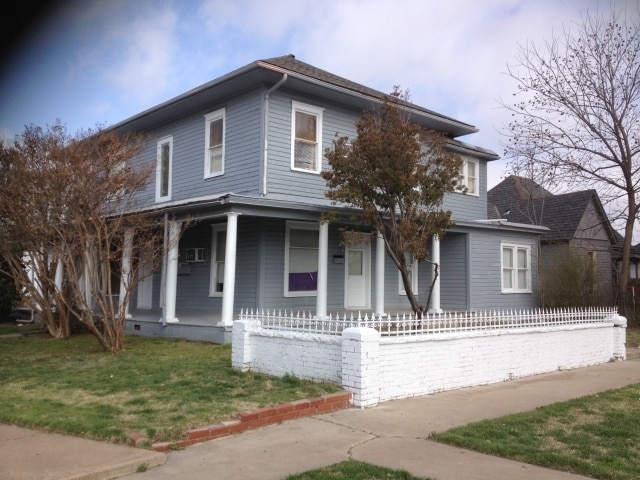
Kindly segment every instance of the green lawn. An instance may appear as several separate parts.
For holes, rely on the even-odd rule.
[[[389,469],[351,460],[348,460],[334,465],[286,477],[286,480],[391,480],[429,480],[421,477],[416,477],[403,470],[395,470]]]
[[[640,327],[634,327],[632,328],[626,328],[626,344],[628,348],[638,348],[640,345]]]
[[[125,442],[131,432],[142,432],[151,442],[179,440],[187,428],[212,424],[233,417],[240,410],[322,395],[341,390],[336,385],[305,382],[289,377],[280,379],[252,373],[241,373],[231,369],[231,347],[192,342],[129,336],[126,350],[117,354],[105,353],[91,335],[79,335],[67,340],[53,340],[46,335],[32,332],[28,335],[0,337],[0,422],[46,429],[115,442]],[[539,408],[533,411],[469,425],[431,436],[434,440],[554,469],[573,472],[599,479],[628,480],[640,478],[640,383],[620,389]],[[406,472],[390,470],[349,460],[339,464],[289,477],[288,480],[360,479],[417,480]],[[627,346],[634,347],[640,344],[640,329],[630,327],[627,331]],[[30,331],[24,327],[9,326],[0,330],[0,334]]]
[[[432,434],[431,439],[502,457],[509,458],[554,469],[572,472],[600,479],[621,480],[637,480],[640,476],[640,383],[634,385],[540,408],[533,411],[480,422],[453,429],[444,433]]]
[[[301,381],[292,377],[278,378],[252,373],[242,373],[231,369],[231,345],[222,346],[195,342],[137,337],[127,337],[126,350],[115,354],[103,352],[93,336],[79,335],[66,340],[54,340],[43,334],[0,338],[0,422],[44,429],[115,442],[124,442],[133,431],[143,433],[151,442],[179,440],[188,428],[212,424],[234,417],[238,411],[294,400],[314,397],[342,390],[338,386]]]

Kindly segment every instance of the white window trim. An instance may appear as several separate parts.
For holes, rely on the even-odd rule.
[[[412,267],[410,273],[411,278],[412,288],[414,295],[417,295],[418,289],[418,266],[419,264],[414,257],[412,264]],[[399,288],[398,295],[406,296],[407,295],[405,290],[400,271],[398,271],[398,284]],[[406,254],[405,257],[409,257]]]
[[[467,190],[465,193],[468,195],[479,196],[479,161],[475,158],[468,157],[462,156],[463,163],[461,168],[461,172],[462,184],[460,190],[461,192],[463,188],[468,188],[469,170],[469,165],[473,165],[473,177],[475,180],[475,191],[471,191]]]
[[[224,292],[217,292],[215,288],[217,281],[217,237],[219,232],[226,232],[227,228],[226,222],[221,224],[212,224],[212,234],[211,253],[210,257],[211,261],[210,270],[210,280],[209,297],[222,297]]]
[[[501,289],[502,293],[532,293],[531,284],[531,246],[529,245],[510,243],[501,243],[500,254],[500,262],[501,266],[500,275]],[[527,254],[527,273],[526,278],[527,284],[527,288],[519,288],[517,281],[518,277],[517,272],[517,254],[518,250],[526,250]],[[505,288],[504,285],[504,257],[503,253],[505,249],[511,249],[513,252],[513,258],[514,264],[511,272],[513,288]]]
[[[295,101],[292,101],[291,130],[291,170],[300,172],[320,174],[322,168],[323,148],[322,134],[323,116],[324,109],[310,105]],[[316,131],[316,139],[318,147],[316,151],[316,168],[313,170],[304,169],[295,167],[295,128],[296,122],[295,118],[297,110],[298,111],[317,116]]]
[[[220,109],[205,115],[205,143],[204,166],[204,178],[211,178],[223,175],[225,168],[226,138],[226,112],[224,108]],[[209,123],[221,119],[222,119],[222,155],[221,170],[218,172],[210,173],[210,157],[209,153],[210,131]]]
[[[158,140],[157,145],[156,181],[156,202],[166,201],[171,199],[172,191],[172,172],[173,150],[173,136],[166,136]],[[167,196],[161,196],[162,164],[162,146],[168,143],[169,145],[169,154],[168,177],[168,181]]]
[[[289,262],[290,240],[290,229],[300,229],[313,230],[319,233],[319,223],[308,222],[288,221],[286,222],[285,243],[285,251],[284,274],[284,297],[294,297],[317,296],[317,290],[312,291],[294,292],[289,292]]]

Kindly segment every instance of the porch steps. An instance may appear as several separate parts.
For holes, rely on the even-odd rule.
[[[314,398],[299,400],[277,405],[272,405],[257,409],[253,409],[240,412],[237,419],[213,425],[191,429],[186,432],[186,439],[175,442],[163,442],[154,444],[150,447],[157,452],[167,452],[173,449],[186,447],[194,444],[261,427],[268,425],[296,419],[323,413],[327,413],[348,408],[352,405],[352,394],[348,392],[333,393]],[[130,436],[131,442],[137,446],[143,445],[147,440],[140,434],[134,434]]]

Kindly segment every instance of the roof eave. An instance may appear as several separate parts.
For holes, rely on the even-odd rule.
[[[275,73],[286,74],[290,77],[326,89],[366,102],[380,104],[386,95],[380,91],[379,96],[367,94],[303,74],[287,68],[271,64],[262,60],[258,60],[201,85],[117,123],[109,127],[109,130],[116,130],[130,127],[146,119],[151,120],[152,116],[190,99],[207,91],[259,69]],[[473,126],[448,117],[413,106],[407,105],[407,110],[425,123],[435,125],[437,129],[449,133],[452,138],[478,132],[477,128]]]
[[[202,93],[210,89],[222,84],[250,71],[258,68],[258,61],[255,61],[215,79],[192,89],[168,100],[152,107],[126,119],[113,125],[109,129],[116,130],[125,127],[142,119],[180,102]]]
[[[260,60],[256,62],[260,67],[284,74],[286,73],[289,77],[299,78],[309,83],[315,84],[334,91],[376,103],[381,104],[386,95],[381,92],[377,95],[371,95],[328,82],[279,66]],[[453,127],[456,132],[455,136],[460,136],[475,133],[479,131],[476,127],[453,119],[417,108],[407,104],[406,110],[417,116]]]

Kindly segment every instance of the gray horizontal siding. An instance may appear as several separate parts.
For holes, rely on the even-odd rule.
[[[452,212],[452,217],[454,221],[468,221],[483,220],[487,218],[487,161],[478,160],[479,164],[479,194],[475,195],[456,193],[452,193],[445,195],[443,202],[443,208]]]
[[[329,204],[325,197],[326,184],[319,174],[295,171],[291,171],[291,156],[292,100],[294,100],[323,109],[322,144],[322,151],[331,147],[336,135],[353,137],[355,133],[355,123],[359,116],[359,112],[349,111],[330,104],[298,97],[293,98],[283,90],[271,97],[269,108],[270,115],[269,120],[268,198],[280,199],[305,200],[319,201]],[[327,160],[323,154],[322,159],[324,169],[328,168]]]
[[[261,142],[263,90],[255,90],[240,97],[230,100],[226,103],[207,106],[189,116],[159,127],[148,134],[148,143],[136,161],[153,166],[152,178],[142,197],[145,204],[155,204],[155,169],[157,140],[168,135],[173,136],[172,193],[170,201],[178,201],[230,192],[253,196],[259,195],[262,181],[262,168],[263,146]],[[362,112],[343,108],[338,105],[319,100],[292,96],[292,92],[282,89],[275,92],[269,100],[268,139],[267,198],[330,205],[325,196],[326,184],[319,174],[291,171],[291,128],[292,100],[323,108],[322,149],[331,148],[336,136],[346,136],[353,139],[356,134],[355,125]],[[205,123],[203,115],[225,107],[226,115],[225,172],[222,176],[204,179]],[[479,161],[479,196],[451,193],[444,198],[444,209],[453,211],[454,221],[486,219],[486,182],[487,162]],[[327,159],[322,155],[323,169],[328,169]]]
[[[468,310],[468,280],[467,235],[458,233],[449,233],[442,239],[441,246],[441,267],[440,271],[441,293],[441,308],[445,310]]]
[[[397,267],[389,255],[385,253],[385,311],[392,313],[394,309],[407,310],[412,308],[407,296],[399,293],[400,289],[400,274]],[[417,295],[419,303],[426,306],[428,298],[428,292],[431,286],[432,272],[432,264],[425,262],[418,262],[418,291],[413,293]]]
[[[260,263],[259,258],[261,251],[260,245],[262,224],[261,220],[254,217],[246,217],[240,216],[238,219],[238,233],[236,259],[235,305],[236,309],[243,308],[258,307],[258,290],[259,268]]]
[[[222,304],[222,297],[209,297],[212,251],[212,222],[204,221],[193,225],[185,231],[179,242],[180,266],[177,286],[176,305],[178,310],[221,310]],[[239,217],[238,222],[238,238],[236,255],[236,278],[235,297],[237,306],[251,308],[257,306],[257,294],[258,250],[256,246],[258,241],[259,227],[256,219],[249,217]],[[205,262],[185,263],[184,259],[188,248],[205,248]],[[154,284],[160,284],[160,273],[158,272]]]
[[[328,287],[327,294],[327,302],[329,310],[338,310],[343,308],[344,304],[345,274],[345,263],[334,263],[334,256],[344,255],[344,249],[340,246],[342,239],[342,234],[336,225],[330,225],[329,230],[329,238],[327,282]]]
[[[533,236],[502,232],[495,230],[475,230],[470,233],[449,232],[441,242],[441,307],[446,310],[525,308],[536,305],[536,291],[530,294],[501,294],[501,241],[532,246],[532,281],[535,288],[537,281],[535,267],[537,261],[536,240]],[[284,293],[285,220],[240,216],[238,220],[238,237],[236,267],[235,308],[272,308],[316,312],[316,296],[286,297]],[[177,288],[177,311],[190,309],[220,311],[222,304],[221,297],[209,297],[212,227],[211,221],[201,221],[187,229],[180,240],[179,249],[181,265]],[[341,245],[341,233],[338,225],[331,225],[329,231],[328,272],[328,311],[344,310],[345,262],[333,262],[334,256],[344,255],[344,249]],[[391,259],[385,256],[385,311],[410,309],[407,297],[398,293],[398,271]],[[426,306],[432,275],[432,265],[422,261],[419,265],[419,301]],[[372,237],[371,252],[371,308],[375,307],[376,244]],[[205,261],[185,264],[186,248],[205,248]],[[156,272],[154,279],[153,305],[159,307],[160,287],[160,272]]]
[[[230,192],[248,195],[258,195],[260,186],[261,152],[261,124],[262,92],[257,90],[223,104],[211,105],[189,116],[162,126],[151,132],[147,132],[148,138],[144,151],[135,161],[144,164],[154,165],[153,175],[143,197],[145,204],[155,203],[155,171],[157,142],[161,137],[173,136],[172,179],[172,190],[171,201],[175,201]],[[204,179],[205,125],[204,115],[224,107],[226,118],[225,143],[225,175]]]
[[[298,297],[284,297],[284,280],[285,242],[286,220],[267,220],[265,230],[265,242],[264,246],[265,252],[264,260],[265,270],[263,276],[264,280],[261,287],[264,300],[264,308],[282,308],[315,312],[317,295]],[[343,250],[340,244],[341,236],[337,226],[331,226],[329,230],[329,243],[327,276],[328,280],[327,302],[329,310],[342,310],[344,305],[344,264],[332,262],[334,255],[343,255]]]
[[[537,247],[537,238],[532,235],[503,232],[496,230],[478,230],[469,234],[471,254],[471,291],[470,306],[471,310],[494,309],[528,308],[537,306],[537,264],[538,260]],[[533,287],[532,293],[501,293],[501,242],[513,243],[531,246],[531,262],[532,268],[531,279]]]
[[[264,308],[270,308],[303,310],[315,312],[316,308],[316,296],[289,297],[285,297],[284,292],[284,283],[285,243],[286,221],[282,220],[267,221],[266,227],[265,258],[265,267],[263,288]]]
[[[211,249],[212,231],[210,222],[200,222],[189,228],[183,234],[179,243],[179,272],[184,272],[178,276],[176,300],[176,306],[178,310],[196,309],[221,309],[221,299],[209,297],[211,258]],[[205,248],[205,260],[201,262],[185,263],[186,253],[187,248]]]

